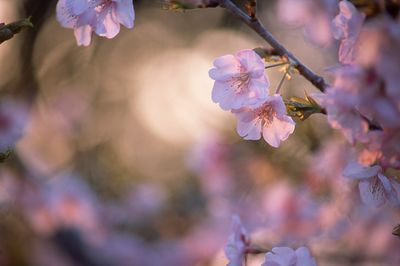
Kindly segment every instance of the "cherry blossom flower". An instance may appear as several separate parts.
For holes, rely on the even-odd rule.
[[[279,147],[280,143],[285,140],[293,133],[295,126],[295,122],[287,114],[284,102],[280,95],[275,95],[267,98],[265,102],[258,107],[254,108],[245,107],[237,110],[232,111],[236,116],[238,120],[237,127],[237,131],[240,136],[247,140],[257,140],[261,138],[261,132],[265,141],[272,146],[276,148]]]
[[[399,196],[400,188],[400,184],[392,178],[390,179],[384,175],[382,169],[379,165],[369,166],[364,166],[356,162],[351,162],[353,163],[348,164],[344,170],[343,175],[351,179],[359,181],[359,189],[361,198],[363,202],[367,205],[375,207],[379,207],[389,201],[395,205],[400,205],[400,200]]]
[[[250,239],[248,234],[246,230],[242,224],[239,216],[236,215],[232,217],[232,233],[229,238],[227,245],[225,247],[225,253],[230,263],[226,266],[242,266],[245,260],[246,250],[250,245]]]
[[[88,46],[90,44],[92,32],[94,32],[98,35],[109,39],[113,38],[119,33],[121,24],[128,28],[133,28],[135,15],[132,0],[59,0],[57,4],[57,18],[63,27],[74,29],[75,37],[78,45]]]
[[[350,1],[344,0],[339,3],[340,13],[336,16],[332,22],[332,32],[335,39],[341,40],[339,51],[339,61],[344,64],[348,64],[353,63],[356,57],[357,49],[357,41],[365,18],[364,14],[357,11],[355,7]]]
[[[217,58],[214,62],[215,68],[212,68],[209,72],[210,77],[215,80],[214,86],[212,90],[212,99],[215,103],[219,103],[220,107],[224,110],[234,109],[238,109],[242,107],[256,105],[265,100],[268,95],[269,82],[264,72],[265,70],[265,65],[263,59],[256,53],[252,50],[247,49],[240,51],[235,55],[227,55]]]
[[[273,247],[272,252],[268,252],[265,257],[265,261],[261,266],[316,266],[316,261],[311,255],[309,251],[306,247],[300,247],[295,251],[288,247]]]

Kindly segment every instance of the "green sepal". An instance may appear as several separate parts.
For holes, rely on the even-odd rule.
[[[31,21],[31,17],[29,17],[24,19],[7,24],[1,23],[0,26],[0,44],[5,41],[10,39],[16,34],[20,32],[24,29],[33,27],[33,25]]]
[[[310,115],[317,113],[325,113],[325,110],[310,96],[306,94],[305,98],[295,97],[297,96],[292,97],[288,100],[285,101],[285,106],[286,104],[287,111],[290,116],[300,118],[298,119],[303,120],[307,119]]]
[[[13,152],[13,150],[9,148],[10,149],[5,150],[7,151],[0,152],[0,163],[2,163],[6,161],[11,155]]]

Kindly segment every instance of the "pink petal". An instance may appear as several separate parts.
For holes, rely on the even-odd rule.
[[[248,123],[252,121],[253,120],[258,117],[256,113],[252,109],[248,108],[240,108],[242,109],[238,109],[232,110],[232,113],[234,113],[239,121]]]
[[[69,7],[72,13],[72,14],[76,15],[80,15],[81,14],[89,8],[89,4],[87,0],[67,0],[67,4]]]
[[[92,9],[88,9],[88,10],[80,15],[77,20],[75,28],[76,27],[78,27],[90,25],[92,27],[96,26],[97,22],[97,16],[96,12]]]
[[[119,33],[120,29],[120,25],[117,18],[114,10],[110,7],[107,12],[105,10],[102,14],[101,18],[99,19],[101,22],[97,24],[98,26],[96,29],[96,33],[100,36],[105,37],[110,39],[113,38]]]
[[[295,123],[294,122],[290,117],[286,116],[285,116],[281,118],[274,117],[272,123],[268,124],[265,125],[263,129],[263,137],[266,142],[272,146],[276,148],[279,147],[281,141],[285,140],[287,139],[289,135],[293,133],[295,127]]]
[[[262,78],[255,79],[251,79],[249,85],[249,87],[251,87],[253,92],[255,93],[254,97],[256,101],[255,105],[256,104],[258,103],[260,104],[264,102],[267,98],[268,96],[268,92],[269,82],[265,76],[260,77]]]
[[[214,84],[212,91],[212,101],[215,103],[217,103],[223,100],[228,95],[230,91],[230,87],[225,83],[218,81],[217,80]]]
[[[356,57],[356,51],[355,46],[356,40],[352,39],[346,39],[342,40],[339,48],[339,52],[338,54],[339,58],[339,62],[340,62],[343,64],[349,64],[353,63]]]
[[[248,122],[243,122],[239,120],[237,124],[237,131],[240,136],[247,140],[259,140],[261,137],[261,121],[257,118],[252,121]]]
[[[224,110],[237,109],[241,107],[236,96],[233,92],[234,91],[228,90],[230,91],[227,91],[224,98],[222,98],[219,104],[222,109]]]
[[[370,178],[375,176],[382,170],[380,166],[376,165],[371,167],[366,167],[356,162],[350,162],[345,168],[343,172],[343,176],[353,179],[365,179]]]
[[[116,11],[118,19],[118,22],[128,28],[133,28],[134,24],[135,16],[134,8],[132,0],[118,0],[117,3]]]
[[[91,26],[87,25],[75,29],[74,32],[77,43],[78,46],[82,46],[80,45],[86,46],[90,45],[91,40],[92,30]]]
[[[287,115],[286,107],[284,103],[281,95],[277,94],[276,94],[270,97],[270,102],[271,100],[274,107],[275,111],[277,114],[277,116]]]
[[[239,51],[236,55],[236,56],[239,60],[241,64],[246,70],[246,72],[251,72],[251,77],[254,78],[258,78],[263,76],[265,71],[265,65],[263,59],[256,53],[253,50],[249,49]]]
[[[382,183],[375,184],[374,188],[374,183],[370,180],[363,180],[359,182],[359,189],[361,198],[364,204],[374,207],[379,207],[383,205],[386,201],[386,198],[384,193],[384,189]]]
[[[75,16],[74,17],[69,7],[69,4],[70,0],[59,0],[56,7],[56,13],[57,19],[63,27],[72,28],[75,26],[77,20]]]
[[[393,183],[391,182],[395,182],[397,181],[390,181],[387,177],[382,174],[380,174],[379,172],[378,177],[384,187],[386,196],[392,204],[396,205],[400,204],[400,201],[398,196],[397,191],[393,185]]]
[[[219,81],[224,81],[232,78],[233,75],[240,73],[240,67],[239,63],[236,58],[232,55],[226,55],[218,58],[214,60],[214,63],[213,63],[216,68],[211,69],[209,72],[209,76],[213,79]]]
[[[291,248],[285,247],[273,247],[272,252],[268,252],[265,257],[265,262],[261,265],[264,266],[288,266],[295,265],[296,261],[296,254]]]
[[[296,266],[316,266],[316,262],[314,258],[311,255],[309,251],[306,247],[299,247],[295,252],[297,256]]]

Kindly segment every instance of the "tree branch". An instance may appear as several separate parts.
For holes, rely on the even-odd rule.
[[[296,68],[302,76],[310,82],[323,93],[328,85],[323,78],[315,73],[305,65],[298,59],[279,42],[263,25],[257,17],[252,18],[234,4],[231,0],[220,0],[220,6],[225,8],[229,11],[234,15],[240,19],[251,28],[277,51],[278,54],[282,55],[286,55],[294,64]]]

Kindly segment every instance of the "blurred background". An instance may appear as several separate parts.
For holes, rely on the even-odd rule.
[[[173,12],[162,9],[162,1],[134,1],[136,17],[134,30],[122,29],[115,39],[109,40],[94,36],[89,48],[77,47],[72,30],[62,28],[55,19],[55,1],[17,0],[0,0],[0,22],[6,23],[32,15],[35,27],[20,34],[0,46],[0,85],[2,101],[11,103],[10,117],[24,130],[10,158],[0,165],[0,265],[68,266],[81,265],[227,265],[223,250],[229,235],[232,214],[239,214],[257,244],[266,248],[282,245],[296,247],[308,244],[319,265],[399,265],[400,241],[391,235],[392,227],[400,220],[399,214],[390,208],[370,209],[360,203],[357,187],[343,179],[341,172],[347,161],[349,147],[339,133],[331,131],[323,116],[316,115],[303,122],[298,121],[295,132],[279,149],[272,148],[263,141],[245,141],[236,134],[233,114],[223,111],[211,101],[212,80],[207,75],[216,57],[249,48],[266,47],[264,42],[242,23],[220,8],[200,9],[183,12]],[[278,21],[275,1],[259,1],[259,16],[284,45],[318,73],[324,75],[324,67],[335,64],[336,45],[317,48],[304,40],[301,29],[288,28]],[[299,76],[284,84],[283,95],[289,96],[315,92],[314,88]],[[267,70],[273,93],[283,74],[275,69]],[[264,258],[260,256],[249,257],[249,265],[260,265]]]

